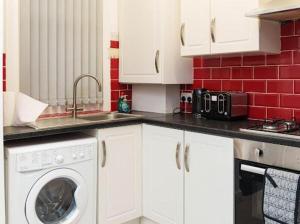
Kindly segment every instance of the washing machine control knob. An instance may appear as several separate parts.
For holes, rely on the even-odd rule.
[[[55,159],[56,163],[58,164],[62,164],[64,161],[64,156],[60,155],[57,155]]]

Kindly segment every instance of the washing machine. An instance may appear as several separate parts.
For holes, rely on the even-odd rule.
[[[97,139],[79,134],[74,134],[71,136],[63,136],[47,138],[37,140],[23,141],[16,143],[9,143],[5,145],[6,171],[6,187],[7,219],[6,224],[96,224],[97,174]]]

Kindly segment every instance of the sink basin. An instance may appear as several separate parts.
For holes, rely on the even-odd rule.
[[[28,126],[38,130],[49,129],[57,128],[70,127],[82,126],[92,124],[98,124],[121,120],[134,120],[141,117],[140,115],[125,114],[117,113],[100,113],[102,114],[90,115],[83,115],[77,118],[72,118],[68,117],[62,118],[56,118],[39,120],[33,123],[28,125]]]
[[[106,114],[102,114],[90,116],[81,116],[78,118],[85,120],[94,122],[106,120],[111,120],[128,119],[137,118],[141,116],[128,114],[114,113],[108,113]]]

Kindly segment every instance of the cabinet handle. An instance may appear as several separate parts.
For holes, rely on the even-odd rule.
[[[181,143],[178,143],[176,147],[176,163],[178,170],[181,170],[180,158],[179,158],[181,146]]]
[[[107,155],[106,143],[103,139],[102,144],[102,148],[103,152],[102,150],[103,155],[101,167],[103,168],[104,166],[105,168]]]
[[[185,168],[187,172],[190,172],[189,161],[188,162],[189,158],[190,145],[186,145],[184,158],[185,162]]]
[[[184,36],[185,38],[184,32],[185,34],[185,24],[184,23],[181,25],[180,36],[182,46],[185,46],[185,39]]]
[[[156,52],[155,61],[155,65],[156,73],[159,73],[159,60],[160,52],[158,49]]]
[[[211,38],[213,43],[215,43],[216,39],[215,34],[215,30],[216,18],[213,18],[211,21]]]

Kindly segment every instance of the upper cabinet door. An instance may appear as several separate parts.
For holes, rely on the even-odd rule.
[[[205,223],[206,224],[234,224],[234,158],[233,139],[190,132],[185,132],[185,158],[186,163],[185,184],[185,224]]]
[[[211,53],[210,45],[211,41],[210,32],[210,0],[181,0],[181,44],[182,46],[181,51],[181,55],[185,56],[206,55]]]
[[[159,27],[160,19],[160,12],[159,8],[160,0],[148,0],[144,1],[138,0],[119,0],[119,29],[120,37],[119,35],[120,45],[120,82],[145,83],[160,83],[162,78],[161,77],[160,71],[162,71],[161,64],[162,52],[160,48],[160,25]]]
[[[259,20],[254,18],[249,18],[245,16],[246,12],[258,7],[258,0],[211,0],[212,5],[211,10],[211,23],[212,41],[211,48],[212,54],[225,53],[230,53],[251,51],[255,51],[259,50],[259,39],[260,35],[259,24]]]

